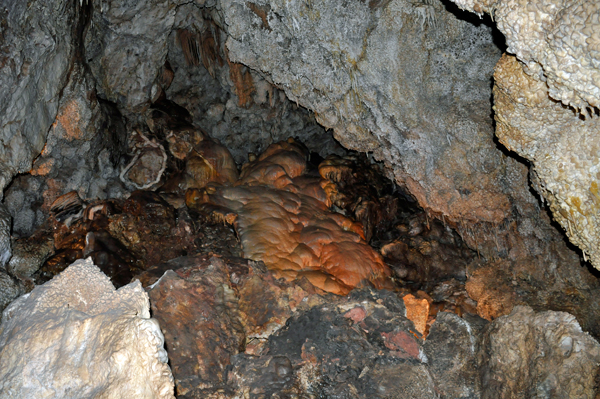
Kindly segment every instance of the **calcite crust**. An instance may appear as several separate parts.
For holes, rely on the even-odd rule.
[[[138,281],[116,290],[105,275],[89,259],[77,261],[54,279],[13,302],[4,312],[0,332],[0,390],[3,398],[42,397],[46,398],[87,397],[120,398],[173,398],[173,378],[167,362],[167,354],[163,347],[164,338],[157,321],[150,317],[148,296]]]
[[[533,2],[523,0],[495,1],[455,0],[456,4],[465,9],[479,13],[486,12],[493,16],[499,29],[504,33],[508,45],[507,52],[497,64],[494,76],[494,108],[497,125],[496,135],[506,147],[529,160],[533,164],[532,183],[535,190],[547,200],[554,217],[564,229],[571,242],[577,245],[596,268],[600,268],[600,233],[598,229],[600,202],[598,187],[600,176],[599,162],[600,104],[600,2],[568,2],[560,0],[548,0]]]

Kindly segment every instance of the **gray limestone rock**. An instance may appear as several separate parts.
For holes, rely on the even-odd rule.
[[[467,398],[472,399],[481,397],[477,371],[476,356],[478,341],[477,330],[473,328],[469,322],[453,313],[439,312],[423,347],[429,361],[429,368],[441,398]]]
[[[483,398],[495,399],[514,398],[596,398],[596,387],[595,381],[600,361],[600,344],[588,334],[582,331],[574,316],[567,313],[549,311],[536,313],[530,307],[518,306],[507,316],[500,317],[490,324],[484,333],[478,353],[479,374]]]
[[[30,171],[33,159],[42,151],[48,131],[57,114],[60,98],[60,93],[67,80],[72,62],[80,13],[80,3],[76,1],[61,1],[51,2],[36,0],[27,2],[4,0],[0,3],[1,32],[0,37],[0,126],[0,197],[2,199],[4,189],[16,174]]]
[[[326,127],[334,129],[335,136],[345,147],[367,152],[384,161],[399,183],[406,185],[424,208],[453,220],[467,219],[479,222],[498,222],[509,216],[510,200],[516,189],[506,182],[507,176],[518,175],[524,184],[527,176],[514,162],[506,158],[494,145],[491,115],[491,79],[493,68],[502,51],[495,45],[491,28],[482,22],[464,20],[469,14],[448,12],[442,2],[435,0],[413,2],[402,0],[340,3],[336,1],[324,0],[307,2],[223,0],[220,5],[229,36],[227,43],[230,58],[262,73],[266,79],[283,89],[289,98],[315,112],[318,121]]]
[[[1,319],[1,312],[12,300],[22,293],[19,285],[6,271],[5,267],[11,258],[12,254],[11,247],[11,216],[4,204],[0,203],[0,321]]]
[[[116,290],[107,277],[89,259],[77,261],[55,278],[15,301],[3,311],[3,319],[0,325],[0,391],[2,398],[68,398],[101,397],[108,399],[135,398],[174,399],[173,378],[168,363],[167,354],[163,347],[164,339],[158,322],[150,317],[148,296],[138,281]]]
[[[18,236],[27,236],[46,219],[50,205],[58,196],[74,190],[84,199],[120,198],[126,190],[119,180],[119,162],[125,148],[126,132],[123,119],[115,105],[100,99],[96,96],[93,77],[79,63],[75,63],[68,82],[64,88],[56,118],[50,129],[42,152],[35,160],[29,173],[17,176],[6,192],[6,203],[14,219],[14,234]]]
[[[169,0],[146,0],[133,3],[125,0],[102,0],[93,2],[92,22],[85,36],[86,59],[97,81],[100,96],[118,104],[121,110],[129,112],[142,109],[149,104],[157,90],[159,73],[167,54],[167,38],[173,25],[176,8],[174,2]]]
[[[16,298],[23,293],[22,287],[20,286],[18,282],[2,269],[0,269],[0,322],[2,319],[2,311]]]
[[[313,151],[323,156],[334,153],[341,155],[345,153],[344,148],[332,138],[332,134],[317,123],[313,114],[289,100],[281,90],[274,86],[258,73],[240,64],[228,62],[225,46],[226,32],[208,17],[204,16],[196,4],[187,4],[178,8],[174,29],[168,40],[168,64],[173,72],[173,78],[168,87],[163,87],[168,98],[176,103],[185,107],[192,115],[195,124],[228,147],[238,164],[245,163],[249,152],[257,154],[273,143],[292,137],[297,137]],[[185,51],[194,48],[191,54]]]
[[[0,203],[0,269],[4,268],[7,263],[11,257],[11,216],[8,210],[4,204]]]

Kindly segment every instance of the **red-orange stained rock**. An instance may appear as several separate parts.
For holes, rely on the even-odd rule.
[[[412,294],[410,294],[403,297],[406,309],[407,318],[413,322],[417,331],[423,335],[425,334],[427,325],[427,320],[429,316],[429,302],[425,299],[419,299],[415,298]]]
[[[393,356],[401,358],[410,358],[419,359],[419,348],[417,343],[414,338],[404,331],[398,331],[400,332],[381,333],[384,340],[384,345],[391,350]]]
[[[176,383],[177,395],[185,395],[200,387],[209,388],[226,381],[226,368],[230,363],[230,357],[238,353],[244,342],[244,333],[235,304],[235,296],[225,288],[229,277],[226,266],[221,262],[212,261],[205,269],[198,268],[190,272],[190,276],[185,280],[173,271],[168,271],[149,292],[153,315],[159,322],[164,335],[171,366]]]
[[[344,317],[349,318],[355,323],[357,323],[361,321],[366,317],[366,313],[365,309],[359,306],[356,307],[348,311],[344,314]]]

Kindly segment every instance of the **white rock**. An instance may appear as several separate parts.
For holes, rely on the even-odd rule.
[[[92,263],[91,259],[77,261],[52,280],[16,300],[5,309],[0,327],[0,397],[8,398],[174,398],[173,379],[163,347],[164,339],[156,320],[150,318],[148,297],[138,281],[116,290],[108,278]]]

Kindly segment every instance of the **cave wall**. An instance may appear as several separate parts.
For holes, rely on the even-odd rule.
[[[60,3],[47,10],[38,4],[27,10],[15,4],[9,9],[2,48],[7,60],[1,67],[9,96],[0,104],[3,144],[2,189],[19,173],[41,170],[31,163],[41,153],[52,123],[57,123],[57,113],[72,66],[81,65],[95,85],[90,96],[114,105],[123,116],[127,131],[144,122],[150,104],[162,96],[179,101],[191,112],[194,122],[231,147],[239,163],[247,151],[258,151],[288,134],[316,140],[315,149],[336,148],[330,141],[323,145],[318,137],[326,137],[306,108],[347,148],[368,152],[385,163],[390,176],[406,188],[429,214],[458,229],[469,246],[489,258],[500,256],[515,260],[524,256],[552,258],[555,251],[569,253],[528,188],[527,166],[502,152],[494,141],[494,127],[491,112],[492,72],[501,55],[491,22],[482,21],[446,1],[428,0],[413,2],[402,0],[339,3],[328,0],[299,2],[229,0],[188,3],[174,1],[148,0],[132,7],[124,0],[72,4]],[[186,60],[177,35],[184,29],[196,40],[196,63]],[[30,205],[12,208],[13,218],[25,207],[40,203],[27,196],[39,186],[26,184],[19,194]],[[57,16],[65,25],[50,27],[41,15]],[[47,37],[48,46],[35,45],[24,37]],[[574,107],[590,99],[593,92],[575,96]],[[117,171],[125,161],[112,159],[110,167]],[[567,263],[578,264],[577,258],[566,254]],[[213,45],[205,48],[205,39],[212,37]],[[103,171],[105,188],[112,187]],[[69,179],[63,191],[77,180]],[[213,84],[215,91],[201,90]],[[287,111],[272,115],[283,106]],[[83,196],[97,195],[92,189]],[[15,36],[20,42],[5,39]],[[187,97],[182,93],[197,90]]]
[[[168,67],[172,72],[174,78],[168,87],[163,87],[167,98],[190,111],[193,123],[228,147],[239,166],[247,161],[248,152],[258,154],[271,144],[292,137],[300,137],[310,150],[324,156],[334,153],[340,155],[346,152],[315,119],[314,114],[290,101],[283,92],[264,79],[260,74],[244,65],[231,62],[228,58],[225,43],[228,35],[213,21],[218,15],[193,3],[178,7],[173,28],[167,40],[168,53],[166,59]]]
[[[481,15],[485,12],[494,15],[498,27],[506,37],[508,46],[506,54],[496,68],[494,94],[498,138],[508,148],[529,160],[533,164],[534,187],[548,202],[554,218],[562,227],[571,241],[579,247],[596,268],[600,268],[600,232],[597,227],[600,220],[600,196],[598,192],[599,171],[598,166],[599,155],[600,107],[600,4],[596,2],[570,2],[547,0],[533,3],[522,1],[468,1],[456,0],[457,5]]]
[[[230,58],[262,73],[265,78],[284,90],[289,98],[314,111],[318,121],[334,131],[335,136],[345,147],[372,153],[376,159],[384,161],[390,173],[400,185],[406,187],[428,213],[457,228],[470,246],[489,258],[500,256],[513,259],[550,252],[546,243],[560,241],[550,230],[537,200],[529,191],[526,165],[503,153],[494,141],[491,92],[493,69],[501,54],[502,39],[495,37],[491,21],[485,22],[470,14],[462,12],[451,3],[431,0],[416,2],[397,0],[382,2],[347,2],[342,4],[332,1],[292,2],[223,0],[220,9],[229,37],[226,42]]]
[[[2,92],[0,100],[0,199],[3,198],[4,189],[16,174],[29,171],[33,160],[43,149],[49,129],[56,117],[62,90],[67,81],[75,50],[81,13],[78,2],[52,2],[38,1],[24,2],[2,1],[0,11],[0,85]]]

